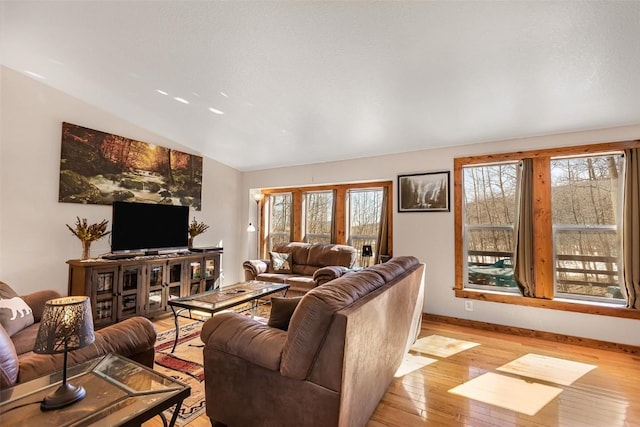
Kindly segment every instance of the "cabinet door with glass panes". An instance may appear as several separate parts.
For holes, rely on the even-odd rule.
[[[186,295],[182,288],[186,280],[187,270],[188,272],[187,262],[181,260],[179,261],[169,261],[168,266],[167,279],[165,289],[165,297],[167,302],[173,299],[179,298]],[[166,306],[164,311],[170,310],[168,306]]]
[[[88,284],[87,288],[92,290],[92,294],[91,298],[93,307],[94,319],[94,323],[95,327],[105,326],[115,322],[117,318],[117,294],[119,267],[114,265],[113,267],[97,268],[91,269],[89,286]]]
[[[117,293],[119,312],[116,320],[120,320],[143,314],[144,304],[143,297],[145,265],[140,263],[139,265],[125,265],[121,266],[119,285]]]
[[[166,262],[162,262],[158,263],[152,263],[148,265],[148,270],[147,274],[148,280],[148,286],[146,289],[145,314],[151,316],[165,311],[166,303],[165,289],[167,284],[167,266]]]
[[[189,264],[189,286],[188,295],[219,289],[221,284],[220,275],[221,253],[204,254],[202,258],[193,259]]]

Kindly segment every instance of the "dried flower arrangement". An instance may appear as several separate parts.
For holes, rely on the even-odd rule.
[[[188,244],[189,248],[193,247],[193,241],[195,237],[205,232],[208,228],[210,227],[203,222],[198,222],[194,217],[192,221],[189,226],[189,235]]]
[[[194,217],[192,221],[189,226],[189,234],[191,238],[193,238],[205,232],[209,227],[208,225],[207,225],[203,222],[198,222]]]
[[[88,259],[89,257],[90,246],[91,242],[95,241],[109,234],[110,232],[105,230],[108,224],[108,220],[104,220],[98,223],[93,224],[89,224],[86,218],[81,219],[77,217],[74,228],[66,224],[67,227],[82,243],[83,250],[81,259]]]

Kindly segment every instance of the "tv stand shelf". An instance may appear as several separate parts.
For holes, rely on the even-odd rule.
[[[152,317],[170,312],[168,300],[187,296],[197,293],[220,288],[221,284],[221,270],[222,250],[200,252],[183,252],[153,255],[132,254],[130,258],[79,260],[68,260],[69,272],[68,295],[85,295],[90,296],[94,320],[94,325],[98,328],[138,315]]]

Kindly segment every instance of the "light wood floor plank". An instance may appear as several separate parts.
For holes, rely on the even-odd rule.
[[[550,341],[528,336],[519,336],[443,323],[424,321],[420,336],[437,335],[479,343],[480,345],[447,358],[424,355],[439,360],[394,380],[369,421],[367,427],[447,426],[500,427],[545,427],[549,426],[620,427],[640,427],[640,357],[636,355]],[[534,416],[530,416],[461,397],[448,392],[452,388],[487,372],[511,375],[499,372],[496,368],[530,353],[597,365],[596,369],[589,372],[568,387],[534,379],[539,383],[562,388],[563,392]],[[158,332],[175,327],[172,317],[154,320]],[[185,427],[202,427],[210,425],[208,418],[203,415]],[[163,425],[158,418],[144,424],[145,427],[159,427]],[[180,319],[180,324],[190,323],[189,319]]]

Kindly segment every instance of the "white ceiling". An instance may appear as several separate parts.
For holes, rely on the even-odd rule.
[[[296,2],[130,1],[3,1],[1,63],[186,146],[197,152],[243,171],[464,144],[640,123],[640,1],[400,2]],[[185,98],[190,104],[178,103],[173,97]],[[210,111],[209,107],[225,112],[221,115]]]

